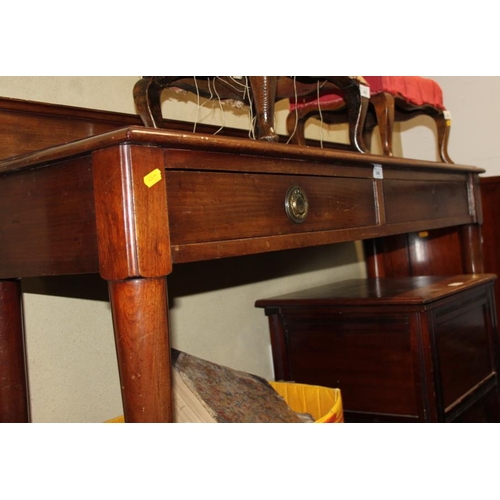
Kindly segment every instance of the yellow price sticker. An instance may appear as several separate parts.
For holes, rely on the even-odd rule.
[[[157,168],[149,173],[143,178],[144,182],[145,185],[149,188],[150,188],[160,181],[161,181],[162,177],[161,170]]]

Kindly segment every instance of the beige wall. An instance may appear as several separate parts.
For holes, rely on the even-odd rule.
[[[351,277],[365,276],[359,244],[341,244],[332,246],[176,266],[169,280],[171,311],[172,342],[175,347],[210,360],[267,377],[273,377],[267,323],[263,312],[252,307],[256,299]],[[84,422],[101,421],[121,413],[119,387],[109,305],[103,298],[106,294],[105,284],[96,276],[90,279],[28,280],[26,284],[25,307],[27,344],[33,420],[39,422]],[[449,155],[457,162],[486,166],[489,175],[500,175],[498,143],[493,140],[495,111],[499,110],[500,78],[435,77],[443,86],[446,103],[454,116]],[[132,88],[138,77],[0,77],[0,95],[10,97],[133,113]],[[218,104],[204,107],[198,115],[196,100],[172,94],[164,105],[164,115],[174,118],[219,123],[246,128],[249,117],[243,112],[226,108],[223,119]],[[403,125],[402,141],[396,138],[396,150],[414,158],[435,159],[432,128],[424,121]],[[283,124],[286,108],[282,106],[278,110],[278,131],[284,131]],[[345,129],[330,128],[330,133],[345,139]],[[311,128],[311,134],[317,136],[317,129]]]
[[[452,114],[452,122],[449,145],[449,155],[455,163],[478,166],[486,170],[485,176],[491,176],[500,175],[500,148],[498,118],[500,111],[500,77],[496,76],[490,77],[466,76],[457,77],[449,76],[430,76],[442,87],[445,106]],[[401,139],[403,154],[408,157],[435,160],[436,156],[434,144],[435,140],[433,122],[428,118],[419,118],[401,125]]]

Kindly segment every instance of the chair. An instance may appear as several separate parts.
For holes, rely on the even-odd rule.
[[[255,115],[255,138],[263,140],[276,141],[280,140],[274,129],[274,103],[280,100],[297,96],[315,96],[320,87],[322,91],[335,92],[342,92],[343,98],[349,105],[346,119],[349,123],[350,139],[353,149],[362,152],[366,151],[362,136],[368,105],[368,96],[361,91],[364,86],[358,78],[341,76],[277,77],[260,76],[240,77],[221,77],[150,76],[141,78],[135,85],[133,94],[137,111],[146,127],[160,128],[164,126],[161,105],[161,94],[165,88],[179,88],[208,98],[215,95],[222,100],[228,99],[243,102],[251,106]]]
[[[453,163],[448,154],[448,144],[451,122],[450,116],[443,103],[442,90],[435,81],[423,77],[409,76],[396,77],[388,76],[365,76],[364,78],[370,88],[370,105],[364,131],[364,142],[368,145],[374,127],[378,124],[384,155],[393,156],[393,129],[395,121],[405,121],[419,115],[427,115],[433,118],[436,124],[437,132],[438,153],[442,163]],[[341,91],[330,92],[324,91],[318,96],[311,95],[290,100],[290,112],[287,118],[287,130],[289,135],[293,135],[290,141],[299,144],[306,144],[304,130],[306,121],[312,117],[320,117],[326,123],[337,123],[345,121],[345,112],[348,106]]]

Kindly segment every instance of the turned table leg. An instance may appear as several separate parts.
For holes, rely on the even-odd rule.
[[[153,279],[131,279],[109,282],[109,290],[112,309],[124,410],[126,422],[172,422],[173,418],[171,394],[170,352],[168,330],[168,313],[166,283],[166,278],[155,278]]]
[[[108,282],[113,318],[125,418],[126,422],[172,422],[170,358],[166,277],[172,270],[172,264],[163,152],[161,148],[133,145],[104,148],[93,153],[92,162],[100,276]]]
[[[483,256],[482,252],[481,231],[480,225],[476,224],[469,224],[461,227],[462,248],[464,265],[464,272],[469,274],[480,273],[484,273]]]
[[[29,411],[28,394],[25,361],[24,341],[20,282],[16,280],[10,281],[0,281],[0,422],[5,423],[29,422]]]

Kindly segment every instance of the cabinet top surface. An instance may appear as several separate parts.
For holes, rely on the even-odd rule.
[[[496,276],[492,274],[477,274],[473,275],[437,276],[425,276],[393,278],[356,279],[343,281],[271,298],[256,301],[256,307],[291,306],[305,305],[310,306],[347,305],[418,304],[426,304],[480,285],[494,282]]]

